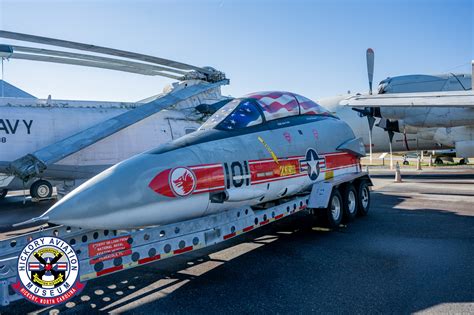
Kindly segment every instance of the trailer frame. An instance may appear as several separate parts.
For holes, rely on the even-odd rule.
[[[80,271],[79,277],[81,282],[140,266],[213,245],[253,230],[309,208],[322,208],[327,207],[329,196],[333,188],[343,184],[366,179],[371,183],[368,173],[358,172],[343,175],[314,184],[311,192],[274,201],[274,205],[261,209],[250,207],[237,208],[195,219],[161,226],[130,230],[93,230],[64,226],[55,226],[24,234],[0,241],[0,305],[5,306],[23,297],[12,290],[11,285],[18,281],[17,268],[18,257],[22,250],[31,240],[46,236],[53,236],[61,238],[73,247],[79,259]]]

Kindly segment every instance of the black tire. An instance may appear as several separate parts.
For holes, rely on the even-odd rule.
[[[343,192],[343,218],[344,222],[352,222],[355,218],[357,214],[359,205],[358,198],[357,190],[355,189],[354,185],[350,184],[348,184],[345,188]]]
[[[403,161],[403,165],[409,165],[409,161]]]
[[[53,190],[51,183],[45,180],[38,180],[31,185],[30,189],[30,193],[31,197],[36,198],[43,199],[51,197]]]
[[[370,201],[371,203],[369,184],[367,180],[363,180],[359,183],[357,191],[358,195],[357,201],[358,199],[358,215],[361,216],[365,216],[368,214],[370,207]]]
[[[440,165],[444,164],[444,162],[441,158],[437,157],[436,156],[434,163],[438,165]]]
[[[326,223],[329,228],[335,228],[339,226],[342,220],[343,216],[343,200],[341,194],[337,188],[333,188],[329,201],[328,206],[325,210]]]
[[[6,197],[7,193],[8,193],[8,189],[1,189],[0,192],[0,200]]]
[[[459,164],[461,165],[465,165],[466,163],[466,161],[463,157],[461,160],[460,158]]]

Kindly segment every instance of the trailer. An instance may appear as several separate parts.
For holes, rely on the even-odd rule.
[[[53,226],[0,241],[0,305],[5,306],[23,297],[12,290],[12,285],[18,282],[17,268],[19,255],[25,246],[32,240],[40,237],[51,236],[59,237],[73,247],[79,260],[79,277],[81,282],[104,276],[217,244],[287,217],[301,211],[307,211],[330,218],[336,215],[340,218],[329,222],[330,225],[339,224],[346,196],[351,191],[355,198],[351,202],[356,202],[364,208],[359,212],[365,216],[370,206],[369,186],[373,185],[367,172],[357,172],[339,176],[314,184],[310,192],[279,200],[265,206],[239,208],[191,220],[166,225],[133,230],[89,230],[66,226]]]

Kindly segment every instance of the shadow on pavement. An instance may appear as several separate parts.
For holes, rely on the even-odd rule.
[[[166,313],[293,313],[317,312],[322,313],[410,313],[423,310],[443,303],[472,302],[474,298],[473,283],[474,217],[455,214],[452,208],[444,210],[421,209],[409,210],[396,208],[408,198],[373,193],[372,209],[369,215],[335,231],[329,231],[313,227],[311,216],[300,214],[213,247],[116,274],[90,281],[81,295],[65,305],[42,309],[25,301],[16,302],[11,306],[22,312],[59,310],[73,312],[108,311],[122,312],[127,311],[135,314]]]

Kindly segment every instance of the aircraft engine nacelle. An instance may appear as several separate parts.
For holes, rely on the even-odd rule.
[[[468,141],[459,141],[455,143],[456,156],[458,157],[467,158],[473,158],[474,156],[474,140],[470,140]]]
[[[437,128],[428,128],[426,129],[421,129],[416,133],[418,138],[420,139],[427,140],[433,140],[436,132]],[[415,127],[410,127],[413,128],[417,128]]]
[[[428,128],[431,127],[453,127],[467,125],[471,124],[474,119],[474,110],[463,108],[447,108],[419,107],[390,107],[392,108],[380,107],[380,113],[382,117],[392,120],[403,120],[406,124],[411,126]]]
[[[455,146],[457,156],[464,157],[474,157],[474,128],[469,126],[459,126],[461,127],[445,128],[438,128],[434,135],[434,140],[437,142],[447,146]]]
[[[398,121],[400,132],[403,132],[407,134],[418,134],[422,129],[418,127],[406,124],[404,120],[400,120]]]

